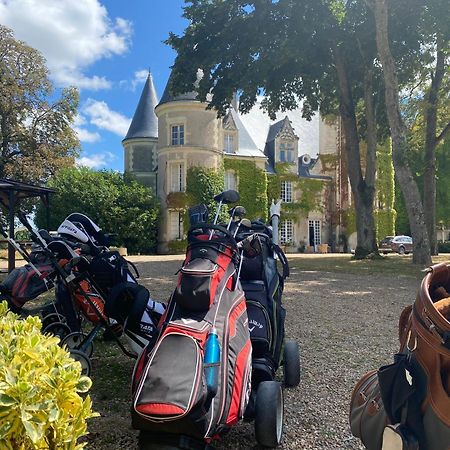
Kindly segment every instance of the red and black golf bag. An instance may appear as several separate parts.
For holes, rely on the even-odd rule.
[[[230,232],[221,226],[200,224],[198,228],[191,229],[188,235],[188,246],[185,260],[179,274],[177,286],[171,298],[163,321],[159,338],[153,348],[147,347],[138,359],[133,376],[132,396],[133,400],[132,416],[134,428],[141,430],[141,445],[165,439],[178,445],[178,439],[208,442],[218,437],[242,418],[247,405],[251,388],[251,346],[245,298],[237,274],[239,254],[236,242]],[[214,363],[206,357],[208,341],[215,332],[220,348],[220,357]],[[212,387],[206,374],[208,370],[217,370],[217,384]]]

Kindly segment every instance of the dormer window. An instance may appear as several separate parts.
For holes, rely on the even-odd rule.
[[[185,134],[184,125],[173,125],[171,128],[171,145],[184,145],[184,138]]]
[[[224,136],[224,152],[227,153],[234,153],[234,138],[233,134],[229,133],[225,133]]]
[[[281,142],[279,146],[279,158],[280,162],[286,162],[290,163],[294,162],[294,146],[292,142]]]

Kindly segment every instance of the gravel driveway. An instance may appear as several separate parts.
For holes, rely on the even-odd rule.
[[[358,379],[367,371],[390,362],[398,347],[397,334],[398,318],[402,308],[414,300],[419,281],[413,278],[381,275],[360,275],[302,270],[303,261],[297,260],[291,274],[285,288],[284,303],[287,310],[286,334],[288,338],[298,340],[301,350],[302,376],[299,388],[285,390],[285,431],[282,449],[360,449],[364,448],[349,434],[348,411],[351,392]],[[136,433],[129,427],[129,385],[99,388],[93,395],[94,407],[104,416],[90,423],[89,449],[101,450],[136,449]],[[141,282],[148,287],[154,298],[167,299],[173,288],[181,258],[173,257],[153,257],[151,262],[144,262],[138,256],[137,260],[141,275]],[[93,381],[95,386],[97,373],[110,369],[112,374],[123,371],[123,381],[128,379],[132,369],[132,362],[115,353],[106,352],[93,360],[94,366]],[[240,424],[217,445],[217,449],[257,449],[254,438],[252,424]]]

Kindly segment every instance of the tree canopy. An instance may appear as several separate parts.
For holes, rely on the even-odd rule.
[[[256,104],[259,96],[263,96],[262,106],[272,118],[277,111],[293,109],[301,104],[304,118],[309,118],[316,113],[340,115],[343,126],[350,181],[355,204],[358,241],[356,256],[363,257],[377,250],[373,209],[375,189],[376,155],[377,144],[384,144],[388,134],[387,120],[385,112],[381,67],[376,63],[377,53],[374,18],[366,4],[358,0],[304,0],[298,1],[282,0],[275,2],[264,0],[245,1],[241,0],[198,0],[186,1],[185,16],[190,23],[181,37],[171,34],[167,42],[178,52],[170,85],[175,92],[191,91],[195,86],[201,100],[210,100],[210,105],[222,115],[231,103],[235,91],[239,93],[239,110],[245,114]],[[409,45],[394,45],[393,49],[408,65],[416,61],[411,57],[419,46],[413,26],[404,27],[405,20],[411,22],[409,12],[417,0],[399,0],[398,11],[403,7],[406,11],[394,18],[396,33],[403,32],[402,41]],[[365,141],[366,153],[362,154],[361,141]],[[198,81],[198,68],[204,73]]]
[[[159,214],[159,206],[154,194],[151,189],[140,184],[124,175],[110,171],[96,171],[86,168],[67,168],[62,170],[48,181],[48,186],[56,189],[57,193],[52,196],[50,202],[50,230],[56,230],[61,223],[70,213],[75,212],[86,214],[107,233],[118,233],[116,244],[126,246],[130,252],[148,253],[154,251],[156,245],[157,225]],[[44,207],[39,206],[37,212],[37,224],[41,227],[46,227]]]
[[[43,182],[60,168],[72,165],[79,150],[79,142],[72,126],[76,114],[78,103],[78,91],[74,88],[64,89],[58,98],[53,90],[43,56],[36,50],[15,38],[11,30],[0,24],[0,177],[8,176],[24,181]]]

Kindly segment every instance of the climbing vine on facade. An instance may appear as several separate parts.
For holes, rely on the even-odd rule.
[[[324,189],[324,180],[308,178],[299,178],[296,173],[291,172],[292,165],[288,163],[278,163],[275,168],[276,174],[269,175],[268,182],[268,199],[270,203],[273,199],[277,199],[281,198],[281,183],[284,181],[289,181],[293,183],[294,191],[299,192],[300,198],[293,198],[292,202],[282,204],[283,218],[292,220],[296,222],[302,217],[307,217],[310,211],[323,211],[324,209],[322,193]]]
[[[240,204],[246,208],[248,218],[253,219],[260,218],[266,221],[268,216],[267,178],[266,172],[258,168],[254,161],[250,161],[233,158],[225,158],[224,163],[225,170],[234,170],[237,180],[237,189],[240,195]]]
[[[190,167],[187,172],[186,191],[187,204],[186,207],[187,208],[196,204],[203,203],[207,205],[210,212],[214,211],[216,206],[213,197],[224,190],[224,171],[223,167],[216,169],[212,169],[200,167]]]
[[[395,198],[395,188],[394,169],[392,159],[392,149],[391,142],[389,139],[383,146],[379,146],[377,150],[377,168],[376,191],[376,201],[375,216],[377,231],[377,239],[380,240],[384,237],[395,234],[395,230],[396,212],[394,208]]]

